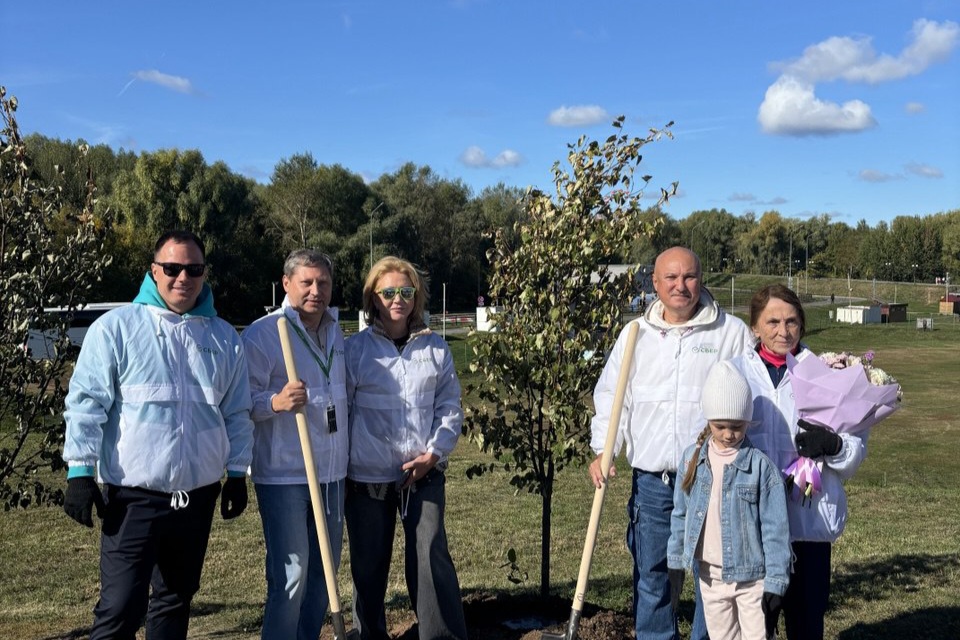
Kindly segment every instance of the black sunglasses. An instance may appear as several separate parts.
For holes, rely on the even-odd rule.
[[[167,262],[167,263],[155,262],[153,263],[162,268],[164,275],[174,278],[179,277],[180,273],[185,270],[188,276],[192,278],[196,278],[201,277],[204,273],[206,268],[206,264],[198,263],[184,264]]]

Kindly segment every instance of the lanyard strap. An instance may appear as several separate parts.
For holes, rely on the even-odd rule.
[[[299,327],[295,321],[288,324],[293,327],[298,336],[307,348],[308,351],[317,363],[329,382],[330,376],[330,371],[335,352],[332,344],[329,348],[326,363],[317,355],[311,342]]]

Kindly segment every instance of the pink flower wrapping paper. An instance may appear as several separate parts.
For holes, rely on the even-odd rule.
[[[895,379],[881,369],[872,366],[873,353],[869,352],[862,358],[845,353],[824,353],[819,357],[808,356],[800,362],[788,353],[787,364],[798,415],[801,419],[829,428],[838,433],[860,434],[888,417],[899,408],[902,391]],[[802,505],[821,489],[822,462],[803,457],[799,457],[784,469],[788,484],[795,498],[799,498]]]
[[[899,408],[901,390],[899,384],[889,376],[884,376],[893,382],[880,385],[871,383],[869,374],[862,363],[853,364],[844,368],[831,367],[819,357],[808,357],[799,362],[788,353],[787,364],[799,417],[810,422],[830,428],[838,433],[849,433],[855,435],[873,426],[886,418]],[[836,354],[823,354],[829,357]]]

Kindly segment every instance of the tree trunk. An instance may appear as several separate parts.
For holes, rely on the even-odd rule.
[[[554,466],[552,456],[550,456],[542,483],[541,544],[541,569],[540,592],[541,598],[548,598],[550,589],[551,538],[552,506],[552,496],[554,485]]]

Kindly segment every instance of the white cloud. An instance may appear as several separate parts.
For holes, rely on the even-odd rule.
[[[462,152],[459,159],[465,165],[469,167],[480,168],[498,168],[518,166],[522,163],[522,157],[518,152],[508,149],[501,152],[491,160],[479,146],[471,146]]]
[[[240,173],[246,177],[253,179],[258,182],[262,183],[269,182],[270,173],[252,164],[248,164],[240,168]]]
[[[771,65],[782,73],[768,89],[758,112],[758,121],[766,133],[790,135],[825,135],[861,131],[877,125],[869,105],[859,100],[851,100],[842,104],[822,100],[815,95],[816,83],[841,80],[851,83],[877,84],[919,74],[934,64],[945,60],[960,43],[960,25],[949,20],[942,23],[921,19],[914,22],[909,43],[897,56],[876,53],[870,38],[832,37],[806,48],[798,60]]]
[[[507,149],[499,154],[491,161],[491,165],[495,167],[519,166],[522,161],[520,154],[512,150]]]
[[[758,120],[765,133],[802,136],[807,135],[827,135],[865,130],[875,126],[876,122],[869,105],[859,100],[853,100],[840,104],[824,101],[816,97],[813,85],[805,83],[796,78],[784,75],[780,77],[767,91],[758,113]]]
[[[467,166],[474,167],[482,167],[487,166],[488,161],[485,152],[480,147],[474,146],[469,146],[460,156],[460,161]]]
[[[571,106],[573,107],[562,106],[556,109],[549,114],[547,121],[550,125],[564,127],[587,126],[605,122],[611,119],[605,109],[596,105]]]
[[[920,163],[910,163],[905,166],[905,170],[910,173],[919,176],[929,178],[939,179],[945,177],[941,169],[932,166]]]
[[[864,182],[878,183],[888,182],[902,179],[902,176],[894,174],[889,174],[881,171],[870,169],[864,169],[859,172],[857,177]]]
[[[933,64],[945,60],[960,41],[960,24],[948,21],[941,23],[922,19],[915,21],[911,33],[911,41],[898,56],[876,55],[870,38],[831,37],[824,41],[806,48],[801,58],[783,66],[783,73],[798,77],[813,83],[841,79],[851,82],[863,82],[873,84],[895,80],[921,73]]]
[[[166,74],[156,70],[139,70],[132,74],[134,78],[146,82],[159,85],[163,87],[180,93],[191,94],[197,93],[189,79],[177,76]]]
[[[67,114],[67,119],[90,131],[92,133],[82,136],[90,142],[94,144],[106,144],[114,147],[121,146],[129,150],[136,147],[136,141],[126,131],[125,126],[111,124],[76,116],[71,114]]]
[[[736,192],[727,197],[728,202],[744,202],[768,206],[776,206],[785,204],[789,201],[782,197],[778,196],[766,201],[761,200],[751,193],[740,192]]]
[[[915,102],[910,102],[905,105],[905,110],[907,113],[914,114],[922,113],[925,109],[925,105],[921,103]]]

